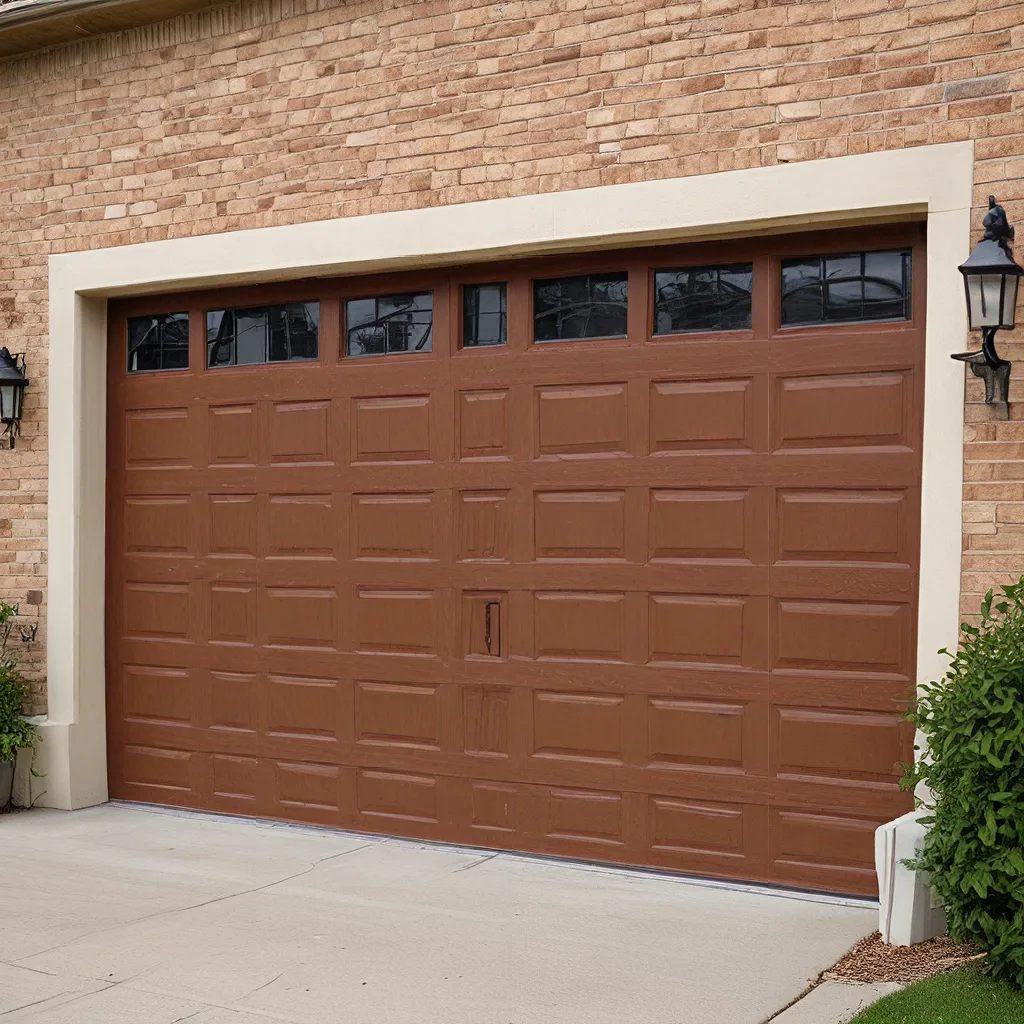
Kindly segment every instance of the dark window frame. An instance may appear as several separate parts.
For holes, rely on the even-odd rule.
[[[913,246],[820,253],[804,256],[781,257],[778,283],[779,323],[780,329],[790,329],[827,326],[832,327],[855,324],[890,323],[910,322],[913,318]],[[891,256],[901,257],[900,287],[888,302],[901,302],[902,312],[892,315],[864,315],[872,302],[865,297],[867,284],[883,287],[894,287],[891,280],[868,274],[867,266],[870,256]],[[860,281],[860,315],[829,315],[829,286],[844,285]],[[816,292],[820,311],[819,318],[787,319],[786,299],[801,292]],[[786,271],[816,262],[818,266],[818,277],[808,278],[786,290]],[[839,277],[828,277],[828,261],[859,259],[860,273]],[[883,300],[874,300],[878,305]]]
[[[280,365],[318,362],[320,356],[321,299],[310,299],[267,303],[251,305],[226,306],[204,310],[206,333],[206,370],[235,369],[251,366]],[[270,318],[272,311],[279,310],[284,311],[286,334],[288,330],[288,310],[303,308],[304,315],[311,320],[314,328],[312,332],[315,354],[287,356],[283,358],[272,358],[274,327]],[[266,315],[265,336],[262,359],[243,362],[238,362],[238,335],[237,324],[240,315],[253,314],[262,313]],[[229,362],[223,361],[212,362],[211,357],[214,345],[230,345],[233,359]],[[218,337],[223,333],[224,325],[230,316],[233,325],[229,340],[219,341],[215,338],[211,340],[211,331],[215,330]],[[215,328],[211,326],[212,320],[218,314],[222,315]]]
[[[589,271],[579,274],[570,274],[546,278],[538,277],[531,280],[531,302],[532,344],[539,345],[567,342],[623,340],[628,337],[629,271],[625,269],[613,271]],[[580,315],[578,309],[584,306],[609,306],[622,308],[622,330],[610,333],[573,335],[559,332],[550,337],[539,337],[538,320],[555,316],[556,325],[561,326],[567,317]],[[588,299],[586,303],[564,304],[560,307],[542,312],[538,312],[538,296],[542,286],[581,280],[587,281]],[[624,299],[620,302],[597,301],[593,297],[594,284],[619,283],[624,286]]]
[[[405,355],[424,355],[433,353],[434,307],[434,290],[430,288],[413,291],[403,291],[344,298],[342,306],[343,324],[341,345],[343,358],[361,359]],[[396,322],[395,318],[409,312],[422,314],[429,313],[429,321],[426,325],[426,330],[417,347],[390,349],[391,340],[387,325]],[[384,327],[385,351],[353,352],[351,333],[356,329]],[[429,309],[410,307],[382,315],[379,307],[382,301],[404,298],[416,300],[425,297],[429,298]],[[350,305],[356,302],[373,302],[375,315],[372,319],[354,326],[350,322]],[[415,320],[409,320],[412,326],[425,326]]]
[[[508,282],[493,281],[464,284],[460,287],[461,299],[461,321],[460,348],[475,350],[508,346]],[[478,294],[481,289],[501,288],[500,310],[496,312],[480,312],[479,307],[471,311],[469,307],[469,296],[472,291]],[[471,334],[469,329],[471,318],[477,322],[476,330],[473,336],[479,337],[479,321],[482,316],[492,317],[497,315],[500,319],[499,341],[469,341]]]
[[[190,314],[186,311],[143,315],[126,317],[126,372],[132,375],[143,373],[155,373],[184,372],[190,370]],[[143,344],[139,343],[132,347],[132,322],[151,320],[151,329],[155,327],[158,331],[160,360],[163,361],[167,323],[171,321],[179,323],[184,322],[185,328],[185,342],[184,346],[185,362],[183,366],[132,367],[133,354],[137,357]]]
[[[663,266],[654,268],[651,277],[652,307],[651,338],[657,338],[703,334],[750,332],[753,328],[754,261],[739,261],[728,263],[714,263],[675,267]],[[745,295],[747,300],[746,323],[734,326],[701,326],[658,330],[659,305],[663,306],[673,302],[680,303],[682,299],[660,300],[658,280],[660,275],[694,275],[702,273],[716,273],[718,280],[718,286],[721,291],[723,271],[749,275],[750,286],[748,291],[737,291],[737,295]],[[696,296],[700,293],[691,287],[691,294]]]

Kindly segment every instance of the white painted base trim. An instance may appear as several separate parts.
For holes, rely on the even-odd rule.
[[[704,175],[146,243],[49,257],[50,335],[48,717],[42,728],[41,760],[46,774],[45,805],[69,809],[106,800],[104,593],[106,300],[111,297],[226,284],[363,273],[375,269],[473,262],[502,257],[876,222],[897,218],[925,217],[928,235],[922,542],[918,636],[918,680],[934,678],[945,670],[937,649],[956,643],[959,617],[964,371],[948,355],[963,348],[966,322],[958,265],[968,253],[973,181],[973,143],[965,142]]]

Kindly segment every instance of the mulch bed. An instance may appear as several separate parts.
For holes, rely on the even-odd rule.
[[[955,943],[947,937],[936,937],[911,946],[893,946],[883,944],[878,931],[860,941],[831,968],[822,974],[822,980],[854,982],[913,982],[981,960],[985,955],[973,946]]]

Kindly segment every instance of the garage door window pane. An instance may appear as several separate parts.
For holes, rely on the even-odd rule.
[[[627,274],[623,272],[540,280],[534,281],[534,338],[536,342],[624,337],[627,333]]]
[[[908,320],[911,315],[911,250],[893,250],[790,259],[782,261],[782,326],[862,321]]]
[[[128,320],[128,350],[127,369],[129,373],[187,369],[189,364],[189,317],[187,313],[173,313],[130,318]]]
[[[463,311],[464,315],[463,340],[463,347],[481,347],[507,344],[507,306],[506,285],[502,283],[489,284],[466,286],[463,291]]]
[[[432,293],[423,293],[392,295],[346,301],[346,354],[354,357],[415,352],[429,352],[432,348]]]
[[[750,329],[752,321],[752,263],[721,266],[697,267],[680,270],[655,272],[654,335],[695,332],[724,331]]]
[[[220,367],[318,359],[319,302],[281,304],[261,307],[216,310],[207,312],[208,367]]]

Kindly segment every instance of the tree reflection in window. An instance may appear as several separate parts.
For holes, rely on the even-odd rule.
[[[127,322],[128,330],[128,352],[127,369],[129,373],[169,370],[187,369],[189,365],[189,313],[172,313],[129,318]]]
[[[346,301],[346,352],[348,356],[365,356],[415,352],[430,352],[432,347],[432,293],[423,293],[392,295]]]
[[[534,281],[534,338],[536,342],[624,337],[627,333],[627,273],[615,272]]]
[[[908,320],[911,315],[911,250],[891,250],[782,260],[782,326],[806,324],[863,321]]]
[[[679,270],[658,271],[655,275],[654,335],[751,329],[752,319],[752,263],[698,267]]]
[[[212,368],[300,360],[314,360],[318,358],[319,302],[301,302],[256,307],[207,311],[207,332],[208,366]]]

